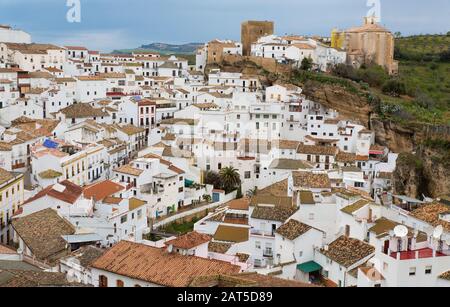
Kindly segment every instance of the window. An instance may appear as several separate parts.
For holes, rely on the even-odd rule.
[[[409,276],[415,276],[416,274],[416,267],[411,267],[409,270]]]
[[[123,224],[127,222],[127,215],[125,215],[121,217],[121,224]]]
[[[255,248],[257,249],[261,249],[261,242],[260,241],[256,241],[255,244]]]
[[[250,171],[246,171],[244,174],[244,178],[246,179],[250,179],[251,177],[251,172]]]
[[[124,286],[124,282],[121,280],[117,280],[116,285],[118,286],[116,287],[123,288]]]
[[[106,276],[102,275],[100,275],[99,278],[99,287],[103,288],[108,287],[108,280]]]
[[[432,266],[426,266],[425,270],[425,274],[427,275],[432,274]]]
[[[309,216],[309,220],[314,220],[315,216],[314,217],[314,213],[310,213]]]

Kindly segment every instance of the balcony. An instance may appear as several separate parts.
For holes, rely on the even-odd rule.
[[[266,249],[265,251],[264,249],[263,256],[264,257],[269,258],[273,258],[273,251],[270,249]]]
[[[275,237],[274,233],[270,232],[266,232],[258,230],[251,230],[251,235],[256,236],[258,236],[270,238],[275,238]]]
[[[429,248],[423,248],[425,249],[421,249],[413,251],[391,252],[390,255],[393,258],[399,260],[412,260],[419,259],[432,258],[450,256],[443,253],[435,251]]]
[[[13,165],[12,164],[12,168],[13,170],[18,169],[25,168],[26,166],[26,164],[24,163],[18,163]]]

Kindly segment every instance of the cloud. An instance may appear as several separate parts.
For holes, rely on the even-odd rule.
[[[76,42],[104,50],[135,47],[152,42],[200,42],[218,38],[240,39],[240,23],[244,20],[253,19],[274,20],[277,34],[287,33],[328,35],[333,27],[348,28],[362,23],[362,18],[368,12],[367,0],[188,0],[133,0],[129,1],[107,0],[81,0],[82,23],[78,24],[69,24],[66,19],[67,8],[66,4],[67,0],[0,0],[0,22],[17,26],[31,33],[35,41],[47,42]],[[450,10],[450,0],[434,0],[430,1],[414,0],[381,0],[382,23],[394,32],[399,31],[405,34],[446,32],[450,30],[450,23],[447,15]]]

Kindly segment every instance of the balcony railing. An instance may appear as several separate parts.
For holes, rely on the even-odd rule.
[[[266,232],[257,230],[251,230],[251,235],[266,237],[270,237],[273,238],[275,237],[274,233],[270,232]]]
[[[388,252],[389,256],[395,259],[400,260],[410,260],[421,259],[430,258],[443,257],[450,256],[443,252],[439,252],[429,248],[423,248],[425,249],[416,250],[412,250],[397,252]]]

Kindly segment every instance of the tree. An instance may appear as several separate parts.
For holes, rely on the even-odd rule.
[[[221,181],[222,189],[226,191],[226,193],[229,193],[236,189],[241,184],[240,175],[238,171],[234,168],[230,166],[231,167],[226,167],[221,169],[219,173],[220,181]]]
[[[249,190],[246,192],[246,196],[247,198],[251,198],[255,196],[256,194],[257,196],[258,188],[256,187],[253,189]]]
[[[242,185],[239,185],[237,192],[236,199],[240,199],[243,198],[242,189]]]
[[[211,171],[207,171],[205,175],[205,179],[204,180],[205,184],[213,185],[214,187],[218,189],[221,188],[221,179],[218,173],[216,172]]]
[[[401,32],[395,32],[394,34],[396,38],[400,38],[402,36]]]
[[[301,64],[300,69],[303,70],[307,71],[311,69],[313,65],[313,61],[312,60],[310,57],[306,58],[306,57],[302,60]]]

